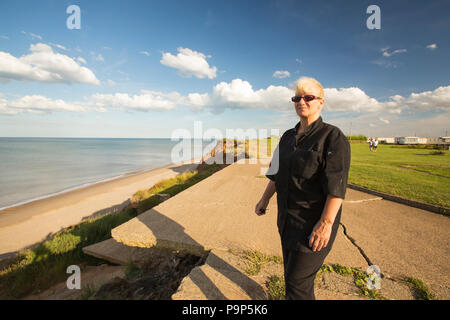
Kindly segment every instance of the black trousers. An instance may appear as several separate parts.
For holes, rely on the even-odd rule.
[[[284,236],[281,240],[284,265],[284,272],[286,291],[286,300],[315,300],[314,289],[314,281],[317,273],[320,269],[326,257],[330,251],[334,242],[337,232],[338,224],[333,226],[331,236],[329,241],[327,247],[315,252],[306,245],[304,241],[296,243],[295,247],[292,245],[292,241],[288,241]]]

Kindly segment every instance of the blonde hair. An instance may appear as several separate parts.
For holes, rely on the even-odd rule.
[[[319,89],[319,93],[321,98],[324,98],[324,91],[322,86],[320,82],[313,78],[309,77],[302,77],[297,80],[295,85],[293,89],[295,90],[295,94],[298,95],[299,92],[304,91],[305,87],[310,85],[314,85],[315,86]]]

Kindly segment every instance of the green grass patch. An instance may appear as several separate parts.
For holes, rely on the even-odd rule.
[[[364,272],[357,268],[353,268],[336,264],[323,264],[316,276],[316,280],[323,273],[329,273],[333,272],[345,277],[352,277],[355,284],[360,290],[360,294],[365,297],[372,298],[370,299],[384,300],[385,298],[380,294],[378,290],[374,289],[369,289],[367,286],[367,281],[369,276]]]
[[[367,144],[351,144],[351,164],[348,182],[357,185],[373,190],[390,194],[439,206],[450,207],[450,199],[447,194],[450,194],[450,151],[446,150],[434,151],[428,147],[422,146],[416,146],[412,147],[406,146],[378,145],[378,150],[375,152],[370,152]]]
[[[274,263],[281,264],[282,262],[282,258],[277,256],[270,256],[257,251],[253,251],[247,250],[249,251],[244,251],[243,254],[244,258],[248,260],[249,261],[249,265],[245,270],[246,273],[250,275],[257,275],[260,271],[263,264],[272,262]]]
[[[268,289],[269,300],[285,300],[285,284],[284,277],[280,276],[271,276],[266,283],[267,291]]]
[[[403,280],[413,289],[413,290],[416,296],[419,300],[431,300],[435,299],[435,297],[430,291],[423,281],[420,280],[412,277],[408,277]]]
[[[155,193],[167,193],[173,195],[186,189],[224,167],[224,165],[212,164],[214,165],[200,165],[196,171],[186,173],[177,177],[164,180],[148,190],[138,191],[133,198],[134,204],[137,204],[137,208],[127,207],[117,214],[100,216],[66,229],[54,235],[48,240],[39,244],[34,248],[23,251],[7,266],[0,271],[0,299],[19,299],[31,294],[41,292],[56,284],[66,280],[68,276],[66,272],[68,266],[77,264],[81,268],[86,265],[101,265],[104,261],[84,254],[81,248],[111,238],[111,230],[137,216],[139,211],[145,211],[158,204],[160,200],[156,200]]]

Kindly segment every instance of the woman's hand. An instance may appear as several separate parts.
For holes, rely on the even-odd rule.
[[[309,240],[309,246],[314,252],[316,251],[320,251],[321,249],[326,247],[329,241],[331,234],[332,228],[332,224],[328,222],[321,219],[316,223],[314,227]]]
[[[259,216],[264,215],[266,213],[266,209],[268,205],[269,201],[264,198],[261,198],[261,199],[256,205],[255,209],[255,213]]]

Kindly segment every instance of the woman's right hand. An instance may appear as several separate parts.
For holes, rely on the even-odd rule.
[[[268,205],[269,201],[263,198],[256,204],[255,211],[255,213],[259,216],[264,215],[266,213],[266,209]]]

